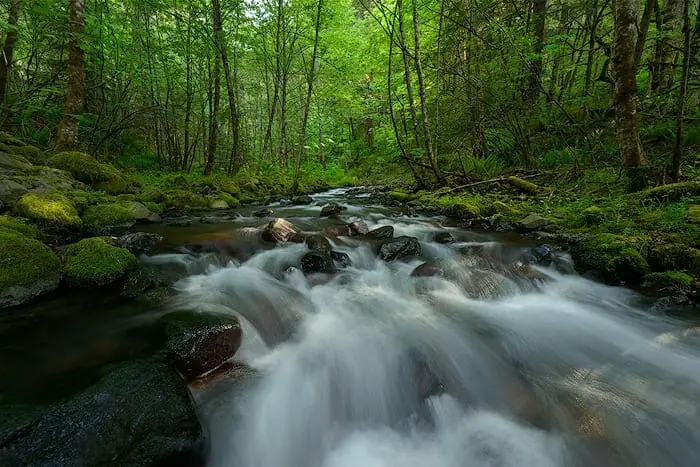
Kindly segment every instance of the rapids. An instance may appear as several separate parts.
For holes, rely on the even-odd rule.
[[[700,333],[688,321],[651,311],[643,297],[627,289],[607,287],[571,273],[570,259],[560,252],[556,267],[538,268],[551,281],[514,274],[508,265],[516,263],[527,244],[450,227],[447,219],[396,215],[388,208],[373,205],[371,196],[348,197],[343,189],[314,196],[315,204],[307,207],[273,207],[278,215],[308,230],[325,230],[317,217],[322,205],[332,200],[347,206],[338,225],[362,218],[373,228],[391,224],[398,235],[416,236],[422,244],[422,258],[405,261],[384,262],[377,258],[373,244],[352,237],[330,238],[335,250],[349,254],[353,264],[332,277],[306,277],[294,267],[306,246],[293,243],[258,251],[246,260],[214,263],[178,283],[175,307],[233,313],[244,320],[244,343],[235,358],[257,371],[248,381],[223,381],[197,398],[209,437],[210,466],[265,467],[408,467],[691,466],[700,463]],[[411,277],[411,272],[424,261],[441,261],[445,277]],[[450,231],[457,241],[448,245],[433,242],[435,233]]]

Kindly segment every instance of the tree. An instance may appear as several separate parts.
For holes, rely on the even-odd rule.
[[[691,58],[691,37],[689,13],[689,0],[682,0],[683,6],[683,10],[682,14],[683,20],[683,52],[682,57],[683,61],[681,79],[678,100],[678,107],[676,119],[676,131],[671,170],[671,177],[674,181],[678,181],[680,174],[680,167],[683,151],[684,120],[685,116],[686,97],[688,88],[689,75]],[[700,19],[696,18],[696,22]]]
[[[58,129],[58,147],[65,148],[75,147],[78,143],[78,114],[82,111],[84,103],[84,55],[81,44],[81,39],[84,29],[84,0],[70,0],[70,33],[68,67],[68,84],[63,116]]]
[[[20,5],[20,0],[11,0],[8,18],[8,31],[7,31],[0,61],[0,104],[4,104],[8,80],[8,75],[11,69],[13,61],[14,46],[17,39],[17,27]]]
[[[534,29],[535,41],[533,49],[534,57],[529,63],[530,68],[529,73],[529,83],[527,91],[527,96],[528,100],[534,100],[539,94],[541,86],[542,64],[542,55],[544,48],[545,25],[547,4],[545,0],[533,0],[532,9],[534,20]]]

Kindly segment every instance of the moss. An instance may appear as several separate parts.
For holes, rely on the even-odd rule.
[[[153,212],[158,214],[162,214],[165,210],[163,205],[153,202],[149,201],[145,201],[144,204],[149,210]]]
[[[686,218],[689,223],[694,224],[700,224],[700,205],[691,205],[690,207],[689,205],[686,214]]]
[[[205,197],[187,190],[173,190],[165,193],[165,199],[164,204],[168,207],[183,210],[194,208],[207,208],[209,204],[209,200]]]
[[[4,131],[0,131],[0,143],[11,146],[24,146],[25,144],[23,141]]]
[[[230,208],[236,208],[240,206],[240,203],[238,199],[226,192],[221,192],[218,194],[218,198],[226,202]]]
[[[37,240],[23,235],[15,230],[0,228],[0,307],[16,305],[53,289],[57,286],[60,279],[61,269],[60,262],[52,250]]]
[[[691,273],[700,275],[700,250],[678,243],[671,243],[655,247],[650,254],[650,263],[653,269],[660,271],[673,270],[681,270],[690,271]]]
[[[444,206],[443,211],[446,215],[466,219],[472,219],[480,216],[480,212],[479,208],[475,205],[465,202],[458,202],[452,202]]]
[[[678,291],[687,291],[691,289],[693,282],[693,277],[681,271],[668,271],[664,272],[655,272],[646,275],[644,279],[644,286],[657,289],[670,289]]]
[[[162,203],[166,200],[166,196],[161,190],[155,189],[150,189],[145,192],[139,196],[139,199],[144,202]]]
[[[132,211],[126,206],[116,203],[110,204],[100,204],[87,207],[83,216],[83,222],[89,226],[106,226],[119,225],[133,223],[135,220]]]
[[[234,182],[230,180],[225,180],[217,183],[219,190],[235,197],[239,195],[241,191],[238,185]]]
[[[65,254],[65,262],[63,270],[69,284],[73,286],[97,286],[110,284],[120,279],[137,266],[137,261],[134,255],[127,250],[109,245],[102,238],[88,238],[68,247]]]
[[[117,200],[123,202],[127,202],[136,201],[137,199],[136,195],[130,194],[121,194],[117,196],[116,197]]]
[[[506,214],[515,214],[519,212],[516,209],[509,205],[501,201],[494,201],[491,205],[490,210],[495,213]]]
[[[649,266],[645,258],[642,254],[648,240],[642,237],[626,237],[609,234],[600,234],[583,241],[574,247],[572,254],[578,268],[586,270],[596,270],[601,272],[606,282],[613,284],[625,283],[629,285],[637,285],[641,283],[644,277],[649,271]]]
[[[396,191],[392,191],[386,195],[388,199],[402,203],[407,203],[417,198],[417,195],[403,192]]]
[[[531,194],[537,194],[539,191],[539,187],[535,184],[514,176],[510,176],[512,177],[508,177],[508,182],[512,185],[517,188],[521,191]]]
[[[643,197],[650,199],[666,201],[677,201],[684,197],[700,196],[700,181],[688,181],[690,182],[685,182],[669,184],[656,187],[643,192]]]
[[[56,193],[47,194],[27,193],[20,199],[15,208],[20,215],[34,220],[47,227],[77,227],[81,225],[81,221],[76,208],[72,201],[60,194]]]
[[[25,146],[18,146],[10,148],[10,152],[15,155],[22,156],[30,162],[37,165],[45,163],[45,157],[43,152],[38,148],[34,146],[27,145]]]
[[[581,220],[583,225],[589,226],[593,226],[602,224],[604,220],[605,216],[603,211],[600,207],[596,206],[592,206],[585,209],[581,212]]]
[[[138,186],[136,182],[122,175],[117,169],[110,165],[101,163],[93,157],[81,152],[61,152],[50,157],[47,161],[47,165],[69,172],[76,179],[80,181],[96,187],[112,195],[135,192]]]
[[[21,219],[6,215],[2,215],[4,216],[0,216],[0,229],[8,230],[12,230],[29,237],[34,238],[38,238],[38,229],[34,226],[26,223]]]

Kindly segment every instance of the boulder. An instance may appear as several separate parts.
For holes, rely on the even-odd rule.
[[[132,202],[125,203],[124,207],[130,211],[133,217],[136,222],[151,223],[157,223],[162,221],[162,219],[158,214],[151,211],[148,207],[141,203],[137,201],[130,201]]]
[[[301,195],[299,196],[295,196],[291,198],[291,203],[294,205],[308,205],[312,203],[313,202],[313,198],[311,196],[307,195]]]
[[[434,240],[436,243],[445,244],[450,244],[455,242],[455,240],[453,236],[450,232],[445,231],[441,232],[435,233]]]
[[[532,231],[541,229],[549,225],[551,222],[550,220],[538,214],[532,213],[527,216],[519,222],[519,227],[523,230],[528,231]]]
[[[27,188],[23,185],[11,180],[7,179],[0,179],[0,202],[4,203],[9,204],[13,203],[18,200],[27,192]]]
[[[1,152],[0,153],[0,170],[19,171],[27,171],[32,168],[32,164],[28,160],[21,156],[17,156]]]
[[[124,277],[138,265],[137,260],[130,251],[110,245],[102,239],[97,237],[85,239],[68,247],[65,252],[65,260],[63,271],[69,285],[78,287],[101,286],[110,284]]]
[[[335,203],[331,203],[323,207],[320,214],[321,217],[327,217],[334,216],[339,214],[347,209],[347,207],[339,205]]]
[[[0,442],[0,465],[42,465],[46,466],[93,465],[151,465],[204,466],[203,435],[190,394],[178,374],[164,360],[152,358],[124,363],[111,367],[99,382],[68,400],[33,416],[33,420],[8,431]],[[4,418],[5,407],[0,407],[0,418]]]
[[[370,231],[365,221],[359,220],[348,224],[346,227],[347,231],[347,235],[351,237],[356,236],[360,236],[365,235]]]
[[[690,205],[687,210],[686,217],[687,221],[692,224],[700,224],[700,205]]]
[[[307,274],[320,273],[334,274],[337,270],[332,257],[330,251],[310,251],[303,255],[300,259],[302,271]]]
[[[214,199],[209,203],[209,208],[215,210],[222,210],[229,209],[229,205],[224,200],[218,199]]]
[[[397,259],[401,259],[413,257],[420,255],[421,251],[421,245],[416,237],[401,236],[390,240],[382,244],[379,250],[379,256],[381,260],[390,261]]]
[[[347,253],[335,251],[330,251],[331,257],[341,268],[344,268],[352,266],[352,262],[350,257]]]
[[[444,270],[443,265],[437,262],[426,262],[416,267],[411,273],[411,277],[423,277],[444,276]]]
[[[57,193],[49,193],[27,192],[19,201],[14,209],[22,216],[32,219],[47,228],[76,228],[81,226],[82,222],[79,216],[76,207],[73,202],[64,196]]]
[[[552,246],[545,244],[529,248],[521,255],[520,260],[526,264],[533,264],[545,266],[551,265],[554,259],[554,250]]]
[[[162,318],[165,327],[166,339],[166,350],[176,369],[184,376],[187,381],[192,381],[222,365],[234,355],[240,346],[242,338],[242,331],[239,321],[235,316],[229,315],[183,311],[168,314]]]
[[[331,245],[328,239],[322,235],[315,234],[313,235],[309,235],[306,239],[306,243],[308,247],[311,251],[331,251]]]
[[[251,213],[255,217],[270,217],[274,213],[272,209],[267,208],[263,208]]]
[[[75,179],[95,187],[106,192],[111,195],[117,195],[125,193],[132,193],[138,188],[138,184],[122,175],[115,167],[108,164],[103,164],[93,157],[85,153],[71,151],[58,153],[50,157],[47,161],[48,166],[69,172]]]
[[[379,240],[391,239],[394,234],[394,226],[384,226],[370,231],[365,235],[369,238]]]
[[[0,308],[19,305],[58,288],[61,277],[61,263],[51,249],[35,239],[25,236],[14,230],[0,228]]]
[[[119,245],[120,247],[128,250],[135,255],[148,253],[154,246],[163,240],[163,236],[153,233],[137,232],[122,236],[119,240]]]
[[[615,285],[623,283],[632,286],[641,284],[645,276],[649,271],[649,265],[640,251],[646,248],[648,239],[641,237],[625,237],[606,233],[592,236],[577,243],[572,249],[572,256],[578,269],[582,272],[593,271],[601,274],[603,279],[606,283]]]
[[[177,217],[173,218],[170,218],[164,221],[167,226],[174,227],[187,227],[191,226],[192,222],[191,218],[185,217]]]
[[[285,219],[280,218],[276,218],[268,224],[261,234],[262,240],[273,243],[284,243],[292,240],[293,236],[298,233],[296,227],[291,223]]]

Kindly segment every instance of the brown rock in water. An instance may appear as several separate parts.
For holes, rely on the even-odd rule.
[[[387,239],[391,239],[394,234],[394,226],[385,226],[369,231],[366,235],[368,238],[380,240]]]
[[[328,239],[322,235],[315,234],[313,235],[309,235],[306,239],[306,243],[308,247],[311,251],[331,251],[331,245]]]
[[[365,235],[370,231],[365,221],[359,220],[360,221],[355,221],[347,225],[347,235],[351,237],[356,236],[360,236]]]
[[[294,225],[282,218],[276,218],[275,220],[271,221],[263,231],[262,234],[262,240],[273,243],[284,243],[291,240],[294,235],[298,233],[298,232]]]
[[[329,251],[320,250],[322,251],[311,251],[303,255],[300,261],[303,272],[307,274],[322,273],[332,274],[336,272],[336,267]]]
[[[441,263],[434,262],[427,262],[422,264],[415,268],[411,274],[411,277],[423,277],[444,276],[444,269]]]
[[[379,254],[380,259],[387,261],[391,261],[397,259],[401,259],[408,258],[420,255],[421,251],[421,246],[417,238],[411,237],[403,236],[387,241],[380,247]]]
[[[334,216],[339,214],[343,211],[347,209],[347,207],[339,205],[335,203],[331,203],[331,204],[324,206],[321,211],[320,216],[323,217],[327,217]]]

